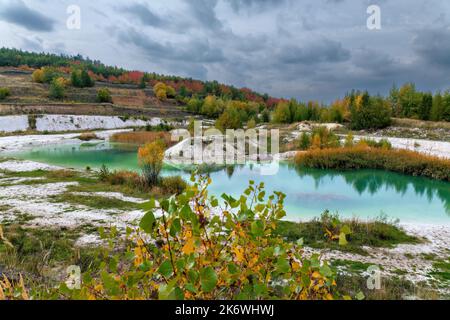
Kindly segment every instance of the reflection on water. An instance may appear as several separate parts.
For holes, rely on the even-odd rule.
[[[282,191],[287,195],[285,204],[290,217],[294,219],[318,216],[325,210],[337,211],[342,215],[348,217],[356,216],[364,218],[374,218],[384,213],[393,218],[399,218],[402,222],[450,223],[450,184],[418,177],[412,177],[388,172],[369,170],[343,172],[328,170],[305,170],[288,163],[281,163],[279,172],[274,176],[261,176],[259,166],[255,164],[211,168],[202,168],[210,172],[213,182],[211,188],[213,193],[219,196],[225,192],[237,196],[243,192],[250,180],[266,183],[267,192]],[[98,168],[105,164],[112,169],[121,169],[138,170],[136,147],[101,143],[96,145],[86,144],[79,146],[48,146],[13,155],[20,158],[75,168]],[[185,168],[165,166],[163,174],[189,176],[190,168]]]

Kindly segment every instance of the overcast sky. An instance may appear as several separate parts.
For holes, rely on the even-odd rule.
[[[206,80],[216,80],[241,87],[245,86],[280,97],[294,97],[302,100],[315,99],[326,102],[342,96],[351,89],[367,89],[371,92],[385,94],[392,85],[412,81],[422,90],[445,90],[450,88],[450,0],[297,0],[153,0],[149,1],[67,0],[0,0],[0,45],[34,51],[46,51],[55,53],[80,54],[101,60],[105,63],[132,69],[185,76]],[[67,7],[73,3],[81,8],[81,30],[70,30],[66,27]],[[381,30],[369,30],[366,23],[368,16],[367,9],[372,3],[381,7]]]

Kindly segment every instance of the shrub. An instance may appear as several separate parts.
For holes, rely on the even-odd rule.
[[[32,75],[32,81],[38,83],[44,83],[44,73],[42,69],[38,69],[34,71]]]
[[[159,176],[163,166],[164,154],[164,143],[161,141],[156,141],[151,143],[147,144],[143,147],[139,148],[138,152],[138,156],[139,164],[141,167],[144,181],[147,186],[156,186],[159,181]]]
[[[381,97],[371,97],[367,92],[363,94],[355,96],[351,108],[351,120],[350,127],[355,130],[370,129],[381,129],[387,127],[391,124],[391,110],[387,102]]]
[[[135,132],[121,132],[111,135],[110,141],[118,143],[123,143],[143,145],[157,141],[163,140],[166,146],[170,146],[174,144],[171,140],[171,134],[168,132],[163,132],[141,131],[137,131]]]
[[[95,81],[91,78],[87,70],[85,69],[84,69],[81,71],[80,80],[82,87],[92,87],[95,85]]]
[[[165,177],[161,179],[160,185],[164,193],[164,194],[177,195],[183,193],[187,186],[187,184],[185,180],[183,180],[180,176],[176,176],[174,177]]]
[[[32,81],[38,83],[45,83],[50,84],[54,80],[63,76],[63,74],[57,69],[53,67],[43,67],[43,68],[35,70],[32,75]]]
[[[170,86],[168,86],[164,83],[160,82],[158,82],[154,87],[153,89],[156,96],[159,100],[165,100],[169,97],[173,98],[174,97],[176,96],[176,92],[174,88]]]
[[[111,174],[111,173],[108,167],[104,164],[101,167],[99,172],[98,175],[99,180],[105,182],[107,181]]]
[[[111,103],[113,102],[110,91],[106,88],[102,88],[97,91],[97,102],[102,103]]]
[[[135,172],[123,170],[119,171],[115,171],[109,174],[107,181],[112,185],[125,185],[136,188],[136,187],[140,187],[142,185],[141,181],[141,177]]]
[[[288,103],[284,102],[277,105],[276,110],[275,110],[272,117],[274,123],[280,123],[284,124],[291,123],[292,121],[292,117],[290,108]]]
[[[301,150],[308,150],[311,146],[312,145],[311,136],[305,132],[301,134],[301,135],[297,140],[297,147]]]
[[[278,221],[285,216],[283,203],[285,196],[276,192],[265,202],[264,185],[256,186],[253,182],[239,200],[223,194],[224,204],[223,218],[209,215],[220,208],[217,199],[209,196],[207,191],[210,180],[201,177],[181,195],[167,200],[162,200],[159,205],[153,200],[144,205],[147,211],[140,224],[140,229],[135,231],[129,230],[127,245],[117,245],[128,248],[124,253],[116,249],[117,232],[114,228],[109,234],[103,233],[110,244],[110,251],[104,254],[104,262],[98,275],[88,271],[84,275],[81,290],[67,290],[63,285],[60,290],[71,299],[155,299],[204,300],[208,299],[227,300],[308,299],[317,300],[341,298],[335,291],[335,273],[326,261],[321,261],[318,254],[306,259],[300,245],[287,242],[274,234]],[[155,212],[161,213],[156,217]]]
[[[340,147],[340,141],[337,135],[327,128],[322,126],[323,127],[318,127],[314,128],[311,135],[312,137],[311,144],[311,148],[316,149],[335,148]]]
[[[312,150],[306,153],[298,153],[295,160],[298,165],[310,168],[325,169],[355,170],[362,169],[375,169],[386,170],[414,176],[422,176],[434,179],[446,181],[450,181],[450,160],[440,158],[421,154],[416,152],[404,150],[386,149],[372,148],[362,145],[350,148],[327,149],[321,150]]]
[[[9,88],[0,88],[0,100],[4,100],[5,99],[9,96],[10,96],[10,92]]]
[[[392,149],[392,145],[389,140],[385,139],[381,139],[380,141],[376,141],[371,139],[361,139],[358,143],[359,145],[368,146],[374,148],[389,149],[387,150]]]
[[[250,119],[247,123],[247,127],[248,129],[252,129],[256,128],[256,122],[254,118]]]
[[[79,140],[84,141],[98,140],[99,139],[98,137],[95,133],[91,132],[85,132],[87,133],[82,133],[78,138]]]
[[[237,129],[242,128],[242,125],[241,116],[237,108],[233,107],[228,107],[224,112],[218,119],[215,124],[216,128],[224,132],[227,129]]]
[[[49,97],[53,99],[63,99],[65,94],[65,80],[62,78],[57,78],[52,81],[49,90]]]

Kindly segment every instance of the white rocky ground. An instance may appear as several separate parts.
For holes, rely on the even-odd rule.
[[[41,132],[56,132],[88,130],[100,130],[117,129],[135,127],[142,127],[148,125],[154,126],[158,125],[163,121],[159,118],[156,118],[146,121],[139,119],[127,119],[115,116],[98,116],[76,115],[43,115],[36,117],[36,131]],[[29,115],[17,115],[15,116],[0,116],[0,132],[4,132],[9,133],[29,130]]]
[[[359,140],[365,138],[369,138],[376,141],[380,141],[382,139],[386,139],[392,144],[393,148],[400,149],[404,149],[443,158],[450,158],[450,142],[436,141],[424,140],[420,139],[398,138],[386,137],[372,136],[355,136],[355,140]]]

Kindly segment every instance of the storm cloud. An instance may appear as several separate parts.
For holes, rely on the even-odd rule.
[[[426,0],[367,1],[345,0],[162,0],[97,1],[78,0],[82,15],[82,30],[69,30],[65,27],[67,6],[75,2],[67,0],[0,0],[1,46],[17,47],[30,50],[83,55],[126,68],[198,78],[204,80],[216,80],[238,86],[244,86],[279,97],[332,101],[353,89],[369,90],[373,94],[386,94],[394,83],[415,82],[420,90],[445,90],[450,88],[450,1],[436,0],[432,5]],[[369,30],[366,25],[368,5],[379,4],[381,11],[381,30]]]
[[[21,0],[15,0],[2,5],[0,9],[0,19],[4,20],[11,23],[24,27],[28,30],[33,31],[49,32],[53,30],[54,26],[54,20],[50,18],[38,11],[30,8]]]

